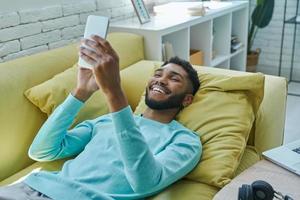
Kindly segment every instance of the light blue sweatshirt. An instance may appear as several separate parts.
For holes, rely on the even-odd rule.
[[[68,130],[83,103],[70,94],[66,99],[53,113],[44,124],[35,138],[29,150],[29,156],[33,159],[39,161],[49,161],[77,155],[74,159],[67,160],[60,171],[50,172],[43,171],[32,174],[25,179],[26,184],[55,200],[83,200],[130,199],[142,199],[156,193],[185,175],[195,167],[199,160],[202,152],[202,148],[199,137],[193,132],[174,120],[167,124],[162,123],[138,116],[133,115],[130,106],[126,107],[119,111],[90,120],[84,121],[72,129]]]

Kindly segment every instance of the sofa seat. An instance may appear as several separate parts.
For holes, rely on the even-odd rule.
[[[184,198],[191,200],[208,200],[212,199],[214,195],[218,192],[219,188],[205,184],[184,179],[182,179],[166,189],[165,191],[149,199],[154,200],[180,200]],[[0,186],[8,185],[14,183],[18,182],[22,180],[31,173],[43,170],[52,171],[60,170],[63,164],[67,159],[60,160],[48,162],[36,162],[33,164],[15,174],[0,182]],[[237,174],[238,174],[249,167],[255,163],[259,161],[260,157],[259,155],[252,146],[247,146],[244,152],[240,166],[237,170]],[[204,197],[200,199],[199,197]]]

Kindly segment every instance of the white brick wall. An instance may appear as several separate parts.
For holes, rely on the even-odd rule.
[[[71,4],[67,4],[63,5],[63,10],[64,16],[70,15],[83,13],[87,12],[91,12],[96,10],[96,2],[93,0],[87,0],[89,1],[76,2],[78,3]]]
[[[13,40],[15,41],[3,42],[5,43],[0,43],[0,57],[2,57],[8,55],[8,54],[17,52],[21,50],[19,41],[17,40]]]
[[[97,9],[99,10],[107,8],[105,9],[111,9],[117,7],[124,7],[128,1],[130,2],[130,0],[117,0],[112,1],[102,0],[96,0],[97,4]]]
[[[85,24],[87,19],[89,15],[95,15],[106,16],[111,18],[111,13],[109,9],[101,9],[103,10],[99,10],[94,12],[88,13],[84,13],[80,14],[80,24]]]
[[[18,12],[13,12],[9,13],[4,13],[0,14],[0,29],[12,26],[16,26],[16,25],[20,24],[20,18],[18,14],[16,13]]]
[[[62,39],[65,40],[69,39],[76,38],[80,37],[84,33],[85,25],[78,25],[76,26],[65,28],[62,30]]]
[[[19,11],[19,14],[21,19],[21,23],[27,23],[41,21],[56,18],[60,17],[63,15],[62,12],[62,7],[59,5],[55,5],[57,6],[49,6],[44,8],[31,10],[23,10]]]
[[[52,30],[59,29],[67,27],[74,26],[79,24],[79,16],[77,15],[73,15],[71,16],[70,16],[54,19],[42,22],[42,30],[43,32]]]
[[[35,8],[6,13],[0,13],[0,62],[2,62],[20,57],[63,46],[78,41],[83,35],[87,16],[91,14],[96,15],[101,15],[110,17],[112,21],[120,19],[134,16],[135,14],[130,0],[117,0],[113,1],[99,0],[86,0],[80,2],[64,3],[57,5],[47,6],[40,8]]]
[[[61,39],[61,31],[57,30],[52,31],[48,32],[47,32],[22,38],[21,40],[20,38],[21,46],[22,50],[24,50],[33,47],[38,46],[49,43],[50,42],[55,42]]]
[[[51,49],[52,49],[60,47],[74,42],[78,40],[74,39],[76,40],[73,39],[69,39],[71,40],[61,40],[56,42],[50,43],[48,45],[50,50]]]
[[[42,26],[41,23],[37,22],[38,23],[34,23],[21,25],[16,26],[3,29],[0,30],[0,42],[3,42],[7,41],[21,38],[27,36],[35,34],[40,33],[42,29],[41,30]]]
[[[6,61],[14,59],[25,56],[30,55],[36,53],[42,52],[46,50],[48,50],[48,46],[47,45],[44,45],[40,46],[32,48],[26,50],[20,51],[16,53],[10,54],[4,57],[3,56],[3,61]]]

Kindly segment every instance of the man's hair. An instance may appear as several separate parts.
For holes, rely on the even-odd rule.
[[[169,60],[164,62],[162,66],[162,67],[170,63],[176,64],[182,67],[187,73],[190,80],[192,84],[193,92],[193,96],[197,92],[200,86],[200,83],[197,72],[188,61],[182,59],[176,56],[175,57],[171,57]]]

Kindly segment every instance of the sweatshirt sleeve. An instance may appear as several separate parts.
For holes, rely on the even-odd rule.
[[[185,175],[195,167],[201,157],[202,148],[199,137],[191,132],[186,134],[184,133],[175,134],[177,135],[170,145],[158,154],[154,156],[134,120],[132,112],[129,106],[117,112],[111,114],[115,129],[119,146],[121,156],[124,166],[125,174],[133,190],[138,193],[151,193],[166,187]],[[188,131],[186,130],[178,130],[181,131]]]
[[[79,124],[71,130],[68,130],[72,124],[75,117],[84,103],[76,98],[69,94],[63,103],[59,105],[46,121],[40,129],[33,141],[29,149],[28,153],[29,157],[35,160],[40,161],[50,161],[67,157],[75,155],[80,153],[84,148],[86,144],[90,141],[92,133],[92,125],[87,120]]]

